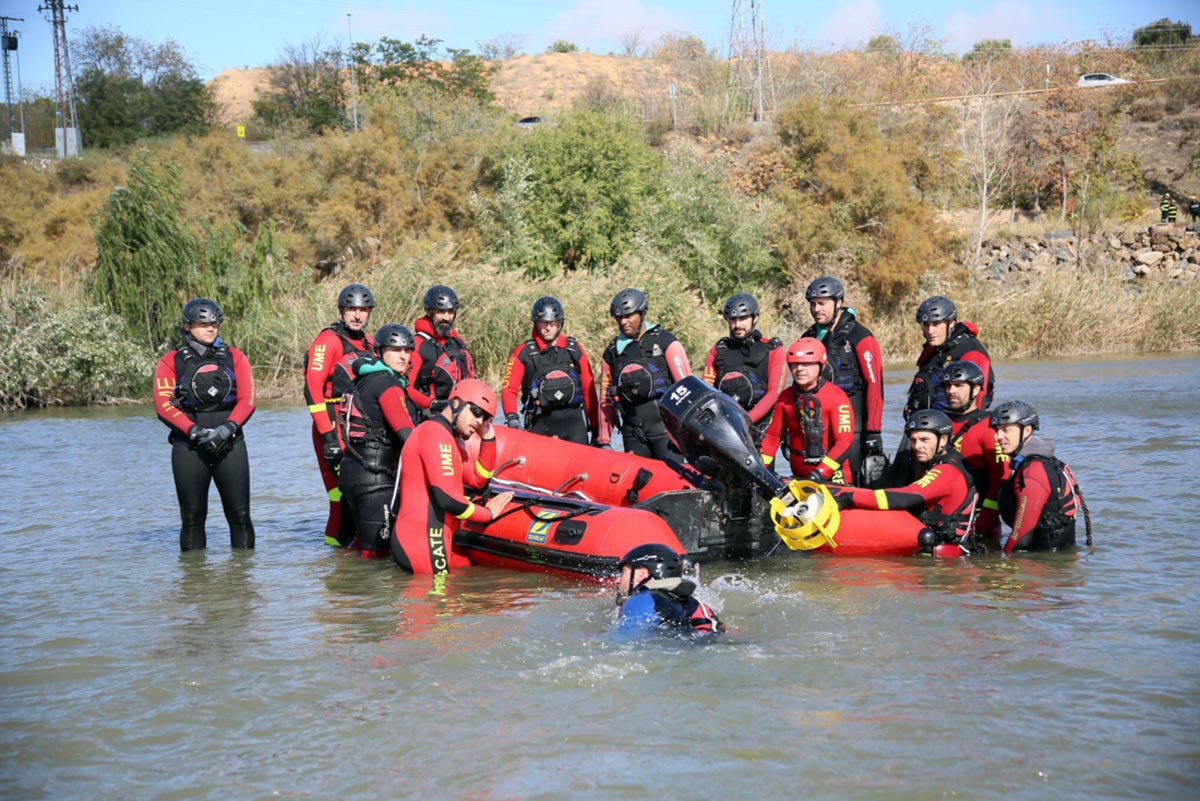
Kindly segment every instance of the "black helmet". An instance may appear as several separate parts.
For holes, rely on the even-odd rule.
[[[628,288],[616,293],[610,305],[610,316],[615,318],[639,312],[644,314],[648,308],[648,302],[644,293],[640,290],[633,288]]]
[[[845,294],[843,284],[836,278],[829,275],[822,275],[812,281],[808,286],[805,294],[806,300],[810,300],[826,298],[843,299]]]
[[[648,569],[653,579],[676,578],[683,577],[683,558],[670,547],[655,542],[638,546],[629,551],[618,563],[619,567],[629,566],[633,568],[642,567]]]
[[[338,308],[366,308],[373,309],[376,304],[373,294],[365,285],[353,283],[343,288],[339,294],[338,301]]]
[[[950,418],[943,411],[931,409],[922,409],[912,413],[905,423],[904,430],[906,434],[916,431],[928,431],[940,435],[951,435],[953,429]]]
[[[561,303],[557,298],[550,296],[543,296],[535,301],[532,307],[531,314],[531,320],[534,322],[562,322],[564,319],[564,310]]]
[[[984,375],[981,367],[976,363],[965,360],[957,360],[947,364],[941,373],[941,383],[966,383],[978,387],[982,387],[984,380]]]
[[[375,335],[375,343],[376,351],[381,354],[384,347],[414,348],[415,342],[412,332],[404,324],[390,323],[379,328]]]
[[[459,306],[459,298],[453,289],[444,285],[435,285],[428,289],[424,297],[424,309],[429,310],[457,310]]]
[[[918,308],[915,319],[919,323],[930,323],[957,320],[957,311],[954,303],[947,297],[938,295],[931,297],[922,302]]]
[[[1006,424],[1031,425],[1035,431],[1040,427],[1040,421],[1036,409],[1028,403],[1018,400],[1003,402],[991,410],[988,424],[993,428]]]
[[[219,324],[223,322],[223,314],[218,304],[213,300],[206,298],[196,298],[187,302],[183,308],[182,323],[215,323]]]
[[[748,293],[736,293],[725,302],[723,309],[723,317],[727,320],[739,317],[753,317],[759,315],[759,307],[756,298]]]

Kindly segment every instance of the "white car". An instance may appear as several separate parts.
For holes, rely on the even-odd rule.
[[[1093,73],[1082,75],[1077,82],[1077,87],[1085,87],[1115,85],[1130,83],[1128,80],[1105,73]]]

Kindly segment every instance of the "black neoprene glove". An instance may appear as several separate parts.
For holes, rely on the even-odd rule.
[[[187,437],[190,442],[197,443],[204,441],[211,430],[203,427],[197,424],[193,424],[188,431]]]
[[[808,475],[808,480],[818,483],[825,483],[826,479],[823,474],[820,470],[812,470]]]
[[[514,428],[520,428],[520,419],[518,413],[507,413],[505,417],[505,423],[507,427]]]
[[[330,468],[337,468],[342,458],[342,449],[336,431],[331,430],[323,435],[323,457]]]
[[[864,438],[864,455],[870,456],[873,455],[883,455],[882,437],[880,432],[876,431],[866,431]]]

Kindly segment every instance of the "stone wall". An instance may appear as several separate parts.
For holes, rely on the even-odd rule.
[[[1101,231],[1086,235],[1083,245],[1083,262],[1090,267],[1117,272],[1129,282],[1152,280],[1195,282],[1200,278],[1200,227],[1175,223]],[[1074,232],[1059,232],[1033,236],[998,236],[984,242],[982,262],[978,270],[985,279],[1000,282],[1028,279],[1031,275],[1057,269],[1073,269],[1079,261],[1079,242]]]

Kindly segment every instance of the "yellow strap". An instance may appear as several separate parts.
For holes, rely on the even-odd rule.
[[[493,472],[483,467],[481,463],[477,461],[476,464],[476,471],[479,476],[485,479],[489,479],[493,476]]]
[[[335,487],[330,489],[327,494],[330,501],[336,503],[341,501],[342,497],[342,493],[339,487]]]
[[[764,465],[770,466],[774,460],[774,456],[769,456],[765,454],[761,454]]]
[[[827,456],[824,456],[821,463],[828,467],[835,472],[835,473],[841,469],[841,465]]]
[[[476,507],[473,502],[468,501],[468,505],[466,510],[463,513],[456,515],[456,519],[465,520],[471,517],[474,512]]]
[[[999,506],[997,500],[985,499],[982,504],[983,508],[992,510],[999,511]]]
[[[322,413],[326,411],[325,403],[323,401],[322,403],[314,404],[308,406],[308,411],[313,414]]]
[[[880,510],[889,510],[889,505],[887,500],[886,491],[882,490],[875,490],[875,496],[877,505]]]
[[[330,405],[334,405],[339,403],[343,400],[341,397],[337,397],[333,398],[326,398],[324,403]]]

